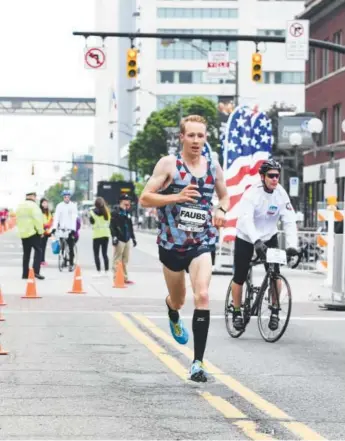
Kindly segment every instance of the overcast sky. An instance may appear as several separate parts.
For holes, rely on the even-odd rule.
[[[74,30],[94,30],[94,0],[0,0],[0,27],[1,47],[0,96],[49,97],[94,97],[94,83],[91,71],[84,68],[83,53],[85,43],[83,38],[71,35]],[[93,143],[94,129],[93,118],[62,117],[6,116],[0,115],[0,150],[8,149],[13,151],[13,158],[16,162],[16,170],[24,176],[30,168],[29,164],[19,160],[25,158],[70,159],[73,152],[86,152]],[[37,169],[43,179],[52,179],[53,164],[40,164]],[[0,175],[13,175],[11,162],[4,170],[4,165],[0,163]]]

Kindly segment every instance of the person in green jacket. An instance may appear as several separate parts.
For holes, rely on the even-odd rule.
[[[98,196],[95,201],[95,208],[90,210],[90,222],[92,227],[93,233],[93,246],[94,258],[97,271],[99,276],[101,273],[101,264],[99,256],[100,248],[102,249],[102,253],[104,264],[105,275],[107,275],[109,270],[109,260],[107,252],[110,234],[110,213],[108,208],[103,198]]]
[[[34,272],[37,279],[43,280],[45,278],[40,274],[41,256],[41,238],[44,233],[42,212],[36,202],[36,194],[35,190],[30,192],[26,193],[26,200],[18,206],[16,213],[17,227],[19,235],[22,241],[23,249],[23,266],[22,279],[28,279],[31,250],[35,250],[33,266]]]

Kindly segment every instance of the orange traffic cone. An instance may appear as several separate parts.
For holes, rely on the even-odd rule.
[[[5,306],[7,305],[4,300],[1,288],[1,285],[0,288],[0,306]]]
[[[117,263],[114,278],[114,282],[113,287],[116,288],[127,288],[125,285],[124,273],[123,269],[123,265],[121,261]]]
[[[76,265],[74,276],[73,286],[71,291],[69,291],[69,293],[78,294],[84,294],[87,292],[83,291],[82,283],[81,270],[79,265]]]
[[[2,348],[1,343],[0,345],[0,355],[7,355],[8,353],[8,351],[4,351]]]
[[[30,268],[29,273],[26,291],[26,295],[21,297],[23,298],[38,299],[43,297],[37,296],[36,287],[36,285],[34,271],[32,268]]]

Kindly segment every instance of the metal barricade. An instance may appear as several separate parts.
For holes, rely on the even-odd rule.
[[[333,294],[337,295],[342,296],[344,301],[344,294],[343,277],[343,235],[337,234],[336,233],[334,243],[334,256],[333,277],[333,281],[332,288]]]
[[[302,254],[298,257],[296,256],[290,266],[299,270],[324,272],[327,268],[327,241],[326,236],[323,232],[317,231],[298,231],[298,247]],[[279,246],[282,250],[286,248],[286,240],[284,231],[279,231],[278,234]]]

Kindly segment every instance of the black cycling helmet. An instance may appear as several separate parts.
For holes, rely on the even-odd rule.
[[[270,170],[276,170],[280,171],[281,170],[281,166],[280,163],[273,159],[269,159],[269,160],[263,162],[259,169],[259,173],[261,174],[265,174]]]

